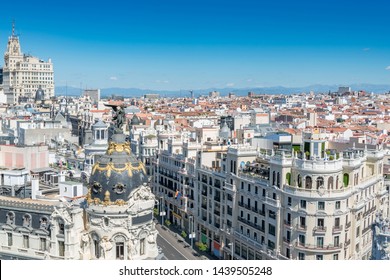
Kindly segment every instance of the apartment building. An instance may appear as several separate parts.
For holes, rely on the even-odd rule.
[[[154,187],[160,194],[161,202],[167,210],[167,218],[188,232],[189,228],[189,215],[194,215],[194,227],[197,241],[206,244],[209,252],[219,258],[228,259],[299,259],[324,260],[347,259],[369,259],[371,255],[373,233],[372,228],[377,211],[388,216],[388,191],[384,185],[383,176],[383,151],[378,148],[374,150],[352,148],[342,151],[328,149],[327,135],[317,130],[303,133],[303,140],[299,151],[281,150],[265,150],[247,145],[237,145],[224,148],[210,156],[205,151],[203,143],[194,154],[174,155],[166,151],[160,151],[158,159],[155,163]],[[182,195],[183,199],[177,199],[177,191]],[[181,175],[183,168],[187,171],[186,176]],[[187,187],[186,180],[190,181],[192,188]]]

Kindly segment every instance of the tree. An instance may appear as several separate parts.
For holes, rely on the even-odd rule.
[[[203,252],[207,250],[208,247],[207,244],[206,244],[202,242],[196,242],[196,246],[197,246],[199,250]]]

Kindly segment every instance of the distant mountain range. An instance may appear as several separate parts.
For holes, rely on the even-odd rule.
[[[239,96],[247,95],[248,92],[251,92],[265,94],[281,94],[306,93],[311,91],[318,93],[337,92],[339,85],[310,85],[312,86],[300,87],[284,87],[280,86],[274,87],[259,87],[237,88],[213,88],[193,90],[195,98],[201,95],[206,95],[212,91],[217,91],[221,93],[221,95],[226,95],[231,92]],[[134,88],[103,88],[101,91],[101,97],[109,97],[113,95],[118,95],[126,97],[139,97],[149,93],[156,93],[163,97],[190,97],[190,90],[153,90]],[[370,93],[372,92],[377,93],[386,93],[390,91],[390,85],[360,84],[349,85],[352,90],[363,90]],[[80,96],[82,89],[73,87],[59,86],[56,89],[56,95]]]

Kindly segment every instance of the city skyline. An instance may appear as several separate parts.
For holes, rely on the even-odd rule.
[[[306,1],[267,3],[256,3],[259,1],[241,1],[237,4],[230,1],[214,1],[210,3],[203,1],[165,1],[163,5],[157,1],[126,3],[115,1],[106,6],[93,5],[89,2],[78,3],[71,1],[65,6],[44,1],[38,6],[32,3],[2,3],[4,11],[9,11],[0,21],[0,44],[4,53],[8,37],[12,32],[12,20],[16,22],[16,33],[20,35],[22,51],[44,59],[52,58],[54,65],[56,87],[65,85],[77,87],[102,88],[113,87],[164,90],[194,89],[234,87],[238,88],[283,86],[288,87],[308,86],[314,84],[353,84],[357,83],[390,84],[390,41],[386,27],[386,16],[390,10],[390,5],[381,1],[370,3],[354,3],[348,0],[341,3],[331,0],[325,4]]]

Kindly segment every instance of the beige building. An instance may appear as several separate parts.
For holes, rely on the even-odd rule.
[[[12,34],[9,38],[7,48],[4,56],[3,83],[4,93],[7,98],[6,102],[9,104],[19,103],[29,99],[34,99],[36,91],[40,88],[45,92],[45,99],[49,99],[54,96],[54,76],[53,65],[50,59],[46,62],[36,57],[28,55],[22,53],[19,38],[15,33],[13,28]]]

